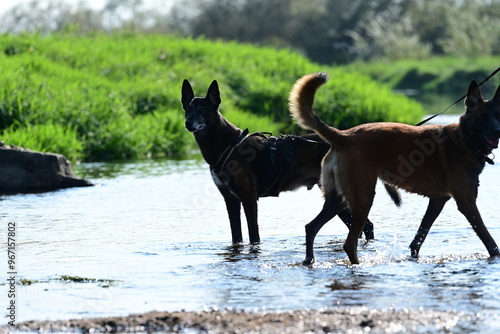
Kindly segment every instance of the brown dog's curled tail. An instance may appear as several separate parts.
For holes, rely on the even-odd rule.
[[[313,110],[314,97],[317,89],[328,81],[328,73],[320,72],[303,76],[296,82],[291,91],[289,97],[289,109],[291,115],[297,124],[303,128],[313,130],[319,134],[324,140],[335,146],[342,145],[342,136],[339,130],[324,123]],[[397,189],[388,184],[384,184],[387,191],[391,198],[398,207],[402,204],[401,197]]]
[[[301,128],[312,130],[318,133],[324,139],[331,144],[334,143],[339,134],[337,129],[329,126],[320,119],[315,113],[313,109],[314,97],[317,89],[328,81],[328,74],[324,72],[319,72],[303,76],[297,81],[290,92],[289,99],[289,109],[292,117]]]

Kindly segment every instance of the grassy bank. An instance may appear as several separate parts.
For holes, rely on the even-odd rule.
[[[351,73],[364,73],[379,82],[389,85],[392,89],[405,91],[424,104],[429,113],[436,112],[449,105],[460,97],[464,95],[471,80],[475,80],[479,82],[500,66],[500,56],[471,59],[466,58],[436,57],[423,60],[403,60],[392,62],[381,61],[368,63],[364,62],[354,63],[342,68]],[[482,87],[484,97],[489,99],[500,82],[500,74],[498,74]],[[463,103],[454,109],[457,112],[463,112]]]
[[[195,147],[192,135],[184,129],[180,95],[182,79],[189,78],[198,96],[204,96],[211,80],[218,79],[221,89],[223,114],[234,123],[251,131],[294,132],[299,130],[290,122],[287,110],[287,98],[289,90],[297,78],[307,73],[323,70],[331,74],[331,81],[318,92],[317,108],[328,121],[340,127],[345,127],[364,122],[387,120],[411,123],[418,121],[422,114],[421,106],[402,96],[391,93],[390,89],[379,85],[366,76],[313,64],[299,54],[284,50],[277,50],[233,43],[212,42],[201,39],[184,39],[161,35],[140,35],[123,33],[111,36],[100,34],[81,36],[59,34],[50,36],[28,35],[8,35],[0,36],[0,112],[0,141],[41,151],[53,151],[65,154],[72,160],[103,160],[171,156],[177,156]]]

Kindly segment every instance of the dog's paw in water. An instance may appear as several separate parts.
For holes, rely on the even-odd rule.
[[[312,266],[315,262],[315,258],[313,257],[307,257],[302,261],[302,265],[307,266]]]

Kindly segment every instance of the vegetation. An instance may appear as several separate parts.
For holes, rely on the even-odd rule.
[[[388,60],[411,59],[425,59],[435,55],[457,56],[469,58],[481,56],[500,55],[500,47],[498,43],[500,36],[500,0],[290,0],[241,0],[236,3],[231,0],[198,0],[198,6],[185,6],[181,0],[165,19],[171,29],[192,36],[204,36],[214,39],[218,38],[263,44],[290,47],[300,51],[314,61],[327,64],[342,64],[360,60],[384,59]]]
[[[399,90],[423,103],[428,113],[437,112],[460,97],[471,79],[480,80],[500,64],[500,0],[239,0],[194,0],[190,7],[180,0],[162,8],[148,8],[142,0],[106,0],[103,9],[92,9],[83,2],[70,2],[63,0],[32,0],[15,6],[0,18],[0,45],[0,141],[43,151],[57,151],[76,161],[130,159],[181,155],[195,148],[193,136],[184,130],[182,109],[179,100],[182,79],[189,78],[198,96],[204,95],[210,82],[217,78],[222,90],[222,112],[234,123],[251,131],[296,132],[300,130],[290,122],[287,109],[287,93],[297,78],[307,73],[323,70],[330,74],[332,80],[318,92],[316,107],[327,121],[342,128],[365,122],[380,121],[417,122],[423,113],[420,105],[390,91]],[[493,90],[499,81],[495,78],[487,89]],[[342,68],[317,64],[346,64]],[[240,43],[254,43],[260,47]]]
[[[363,73],[369,75],[372,79],[386,84],[395,90],[403,90],[414,96],[427,107],[436,107],[443,108],[455,101],[460,97],[464,95],[471,80],[482,81],[500,65],[500,56],[478,58],[473,60],[464,58],[448,57],[435,57],[422,61],[408,59],[390,62],[386,61],[356,62],[343,67],[347,72]],[[497,74],[486,83],[482,89],[485,98],[489,98],[493,94],[500,83],[500,74]],[[454,110],[458,112],[463,112],[463,104]],[[428,113],[440,111],[429,109]],[[436,99],[442,100],[441,104]]]
[[[58,278],[55,278],[55,280],[58,280],[66,282],[81,283],[106,283],[110,284],[120,282],[119,280],[109,279],[100,279],[83,277],[77,276],[66,275],[62,275]]]
[[[100,279],[83,277],[67,275],[63,275],[47,280],[33,280],[25,278],[19,280],[17,284],[26,286],[28,285],[42,283],[47,283],[50,281],[58,281],[66,283],[97,283],[104,288],[108,288],[121,282],[122,281],[111,279]]]
[[[170,34],[175,33],[184,36],[201,37],[290,48],[300,51],[313,61],[325,64],[341,64],[361,60],[384,59],[388,60],[411,59],[426,59],[432,55],[470,58],[500,54],[500,19],[500,0],[283,0],[191,0],[187,6],[185,0],[176,0],[174,6],[169,6],[172,0],[155,8],[147,7],[143,0],[106,0],[103,9],[92,9],[83,2],[72,2],[61,0],[32,0],[20,4],[0,18],[0,31],[9,33],[30,32],[50,33],[65,30],[70,26],[78,32],[130,30],[145,33]]]
[[[76,35],[72,31],[45,36],[34,34],[8,35],[0,36],[0,69],[0,139],[7,143],[44,151],[54,151],[65,154],[73,160],[95,160],[128,159],[181,155],[194,147],[193,136],[184,129],[183,113],[180,103],[180,91],[182,80],[188,77],[198,96],[204,96],[211,81],[217,79],[221,87],[223,114],[239,127],[248,127],[250,131],[297,131],[288,116],[287,105],[288,92],[296,79],[307,73],[324,70],[330,73],[332,79],[318,94],[317,107],[328,122],[344,128],[362,122],[387,120],[411,123],[417,122],[423,114],[420,105],[402,96],[391,93],[390,89],[377,84],[366,76],[346,73],[338,69],[322,67],[291,51],[252,46],[235,43],[213,42],[202,39],[177,38],[161,35],[149,35],[130,33]]]

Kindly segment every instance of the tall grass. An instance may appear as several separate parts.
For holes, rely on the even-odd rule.
[[[424,103],[426,107],[431,107],[428,112],[436,112],[449,105],[465,94],[471,80],[481,81],[500,66],[500,56],[491,56],[490,57],[470,58],[434,57],[423,61],[411,60],[403,60],[392,62],[380,61],[367,63],[363,62],[354,63],[343,67],[346,71],[353,73],[364,73],[379,82],[387,84],[393,89],[410,90],[414,91],[418,100]],[[482,87],[482,91],[486,98],[490,97],[500,83],[500,74],[498,74]],[[463,112],[463,105],[454,109],[458,112]]]
[[[220,85],[222,102],[221,111],[236,125],[254,131],[286,132],[299,130],[290,121],[287,109],[287,98],[289,90],[297,78],[307,73],[324,70],[331,74],[332,80],[318,94],[317,109],[325,115],[326,120],[343,127],[369,121],[387,120],[412,123],[422,116],[421,106],[404,97],[392,94],[389,88],[376,84],[367,77],[313,64],[297,53],[234,43],[211,42],[203,39],[185,39],[161,35],[141,35],[122,33],[111,36],[100,34],[82,36],[60,34],[48,36],[30,35],[0,35],[0,122],[0,141],[43,151],[54,150],[67,154],[74,160],[129,159],[180,155],[194,147],[193,136],[184,129],[180,93],[182,79],[187,78],[192,84],[197,96],[204,96],[211,81],[217,79]],[[44,140],[43,136],[52,137],[51,141]]]
[[[78,134],[73,128],[64,126],[59,124],[45,123],[47,124],[37,124],[25,127],[21,130],[9,129],[3,132],[2,137],[3,141],[10,143],[23,143],[23,146],[28,147],[34,150],[42,152],[56,152],[64,155],[71,160],[78,160],[82,155],[84,147],[83,143],[77,138]]]

